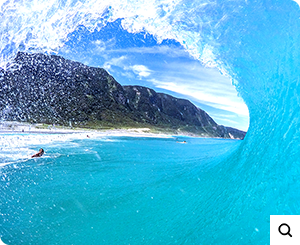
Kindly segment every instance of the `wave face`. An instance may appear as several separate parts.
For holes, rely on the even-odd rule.
[[[67,36],[80,25],[84,25],[91,31],[102,28],[106,23],[122,18],[122,27],[130,32],[145,31],[153,35],[160,41],[167,38],[176,40],[182,44],[190,54],[209,66],[216,66],[224,73],[231,76],[240,95],[248,106],[250,117],[250,125],[246,138],[237,151],[227,160],[217,166],[220,180],[212,182],[210,186],[213,196],[205,195],[198,198],[205,211],[205,218],[197,229],[206,229],[211,235],[212,244],[243,244],[251,244],[266,244],[269,240],[269,214],[298,214],[300,210],[299,175],[300,171],[298,154],[300,146],[298,140],[300,136],[299,128],[300,120],[299,110],[300,98],[299,76],[300,38],[299,7],[296,2],[279,0],[237,0],[233,1],[205,0],[134,1],[114,0],[107,1],[87,0],[75,1],[70,0],[18,1],[10,0],[0,4],[2,24],[0,31],[0,52],[1,66],[5,67],[18,51],[54,53],[67,41]]]

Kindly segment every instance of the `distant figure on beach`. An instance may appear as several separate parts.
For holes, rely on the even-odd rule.
[[[32,158],[36,157],[40,157],[44,154],[44,150],[41,148],[38,153],[35,154],[30,157]]]
[[[90,138],[89,134],[88,136],[87,134],[87,138]]]

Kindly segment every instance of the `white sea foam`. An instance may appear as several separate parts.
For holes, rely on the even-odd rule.
[[[199,12],[205,12],[212,3],[201,0],[191,2],[179,0],[132,0],[128,1],[120,0],[109,0],[105,1],[91,0],[80,1],[76,0],[38,0],[28,1],[8,0],[0,3],[0,13],[2,25],[0,29],[0,66],[5,67],[7,63],[19,51],[52,53],[56,53],[61,46],[67,41],[68,35],[81,25],[85,26],[90,31],[103,27],[107,22],[111,22],[119,18],[123,19],[122,24],[123,28],[132,33],[145,31],[155,36],[159,42],[165,39],[174,39],[181,43],[193,57],[201,59],[209,65],[215,65],[213,52],[213,47],[205,43],[208,39],[203,37],[211,32],[204,33],[206,29],[211,29],[211,21],[206,14],[205,21]]]
[[[39,148],[44,148],[47,146],[52,145],[58,143],[60,144],[66,142],[70,142],[76,139],[83,139],[87,137],[85,133],[61,134],[47,134],[43,133],[37,134],[39,133],[29,134],[15,134],[9,133],[11,134],[0,134],[0,167],[8,164],[30,159],[33,154],[36,153]]]
[[[77,143],[73,140],[91,140],[96,139],[103,142],[114,142],[118,141],[118,137],[145,137],[166,138],[173,137],[170,135],[162,134],[158,134],[146,133],[149,131],[145,129],[131,129],[127,130],[120,130],[96,131],[84,131],[76,133],[69,133],[69,130],[57,130],[55,134],[52,130],[44,130],[39,133],[12,133],[14,132],[0,134],[0,167],[10,164],[22,161],[27,161],[40,148],[45,148],[46,146],[65,143],[71,143],[75,148]]]

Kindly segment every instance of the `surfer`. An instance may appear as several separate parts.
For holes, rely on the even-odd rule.
[[[44,154],[44,150],[41,148],[38,153],[35,154],[30,157],[32,158],[36,157],[40,157]]]

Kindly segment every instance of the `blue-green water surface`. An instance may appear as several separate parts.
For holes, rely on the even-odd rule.
[[[226,192],[226,184],[219,172],[225,159],[237,149],[242,141],[230,140],[191,138],[187,137],[151,138],[108,137],[102,138],[69,139],[62,143],[54,141],[43,146],[46,152],[42,158],[15,160],[1,167],[1,221],[2,241],[8,244],[50,244],[198,244],[209,244],[210,230],[205,231],[205,226],[213,228],[216,221],[223,218],[221,214],[213,213],[205,208],[210,206],[217,209],[218,197],[211,193],[210,185],[217,185]],[[28,146],[29,150],[36,151],[42,146],[38,144]],[[180,143],[185,140],[186,144]]]

